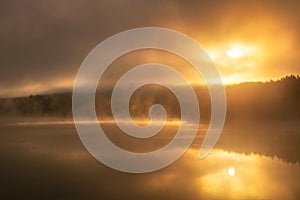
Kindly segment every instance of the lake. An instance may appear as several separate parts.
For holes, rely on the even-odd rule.
[[[144,174],[133,174],[120,172],[105,166],[91,156],[81,142],[72,123],[26,123],[4,124],[0,125],[0,163],[1,183],[0,192],[3,199],[131,199],[238,199],[300,199],[300,167],[299,162],[291,162],[287,159],[276,156],[263,156],[263,154],[251,153],[241,147],[235,151],[234,148],[230,148],[229,139],[221,139],[215,149],[204,159],[198,159],[199,146],[203,137],[199,136],[191,147],[181,158],[171,165],[158,171]],[[166,143],[162,136],[159,141],[138,145],[138,141],[124,144],[130,150],[140,151],[142,147],[150,150]],[[243,137],[239,138],[233,137],[234,146],[241,146],[249,148],[249,142],[240,142]],[[225,126],[224,135],[239,132],[235,129]],[[117,128],[107,125],[106,129],[112,132],[118,132]],[[111,137],[117,143],[123,138],[116,140],[115,136]],[[260,129],[260,132],[269,132],[265,129]],[[297,132],[299,127],[293,129]],[[204,127],[198,132],[204,131]],[[240,132],[246,131],[240,128]]]

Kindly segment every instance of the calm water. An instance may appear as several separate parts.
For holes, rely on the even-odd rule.
[[[209,156],[202,160],[198,159],[198,152],[197,145],[193,145],[180,159],[170,166],[159,171],[146,174],[129,174],[116,171],[103,165],[96,160],[86,151],[78,137],[72,124],[24,125],[0,125],[0,166],[1,180],[0,192],[4,199],[134,199],[300,199],[300,164],[289,164],[282,160],[254,154],[247,155],[230,152],[220,149],[215,149]]]

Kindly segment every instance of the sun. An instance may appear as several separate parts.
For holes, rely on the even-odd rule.
[[[229,168],[228,166],[227,172],[229,176],[234,176],[235,174],[235,168],[231,166]]]
[[[234,48],[230,48],[226,53],[228,57],[234,58],[238,58],[243,56],[244,54],[244,49],[241,47],[232,47]]]

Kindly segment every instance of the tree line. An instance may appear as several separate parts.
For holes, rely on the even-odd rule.
[[[255,82],[249,82],[228,86],[226,87],[227,101],[227,119],[251,119],[255,120],[268,119],[300,119],[300,76],[290,75],[276,81],[270,81],[265,83]],[[58,93],[60,94],[40,95],[31,95],[27,97],[7,98],[0,99],[0,115],[4,116],[9,115],[34,116],[47,116],[68,117],[72,116],[72,93]],[[166,109],[169,117],[174,118],[180,118],[180,109],[179,104],[174,94],[163,87],[155,86],[147,86],[136,91],[131,99],[129,108],[133,117],[147,117],[147,113],[150,106],[156,103],[162,104]],[[110,99],[112,90],[107,89],[96,94],[96,109],[99,115],[106,117],[111,117]],[[197,86],[195,88],[199,102],[202,119],[209,119],[210,115],[210,105],[209,94],[206,88],[202,86]]]

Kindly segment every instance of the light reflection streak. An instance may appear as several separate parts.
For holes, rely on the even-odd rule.
[[[45,125],[73,125],[75,121],[71,120],[58,120],[53,121],[49,120],[51,121],[33,121],[19,122],[15,122],[7,123],[8,125],[13,126],[24,126],[35,125],[40,126]],[[99,120],[95,121],[87,120],[83,120],[81,121],[77,121],[77,123],[86,124],[93,124],[97,123],[102,124],[115,124],[115,121],[113,120]],[[178,126],[181,124],[183,124],[187,126],[192,125],[187,122],[183,122],[179,120],[171,120],[165,122],[165,125],[172,126]],[[152,122],[154,124],[160,124],[160,122],[159,121],[141,120],[134,120],[135,123],[141,125],[141,126],[146,125]],[[123,120],[119,122],[122,123],[131,123],[131,121],[127,120]]]

